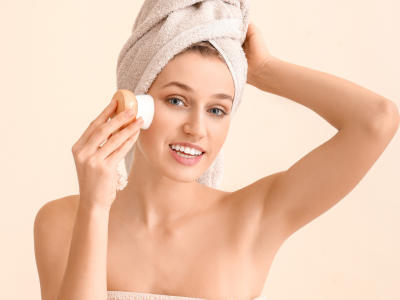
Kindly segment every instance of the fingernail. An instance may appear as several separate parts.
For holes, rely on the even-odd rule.
[[[109,107],[112,107],[114,105],[115,101],[116,100],[112,99],[109,105]]]
[[[134,109],[130,109],[126,111],[125,114],[127,117],[130,117],[134,115],[135,114],[135,110]]]
[[[144,118],[140,117],[135,120],[135,124],[139,124],[145,121],[142,119]]]

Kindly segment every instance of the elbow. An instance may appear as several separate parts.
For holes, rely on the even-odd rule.
[[[373,136],[390,137],[391,140],[396,133],[399,127],[400,121],[400,116],[398,108],[395,102],[385,98],[383,100],[379,101],[378,108],[375,114],[374,119],[369,121],[367,127],[368,133],[375,135]]]

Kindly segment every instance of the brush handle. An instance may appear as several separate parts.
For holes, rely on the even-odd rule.
[[[121,130],[123,129],[136,120],[138,109],[138,104],[137,100],[135,96],[130,90],[122,89],[120,90],[119,90],[113,95],[112,99],[116,100],[117,102],[117,107],[115,111],[110,118],[112,119],[113,118],[120,113],[126,110],[130,109],[134,109],[135,113],[135,115],[134,119],[125,124],[118,129],[113,132],[112,135],[116,134],[117,133]]]

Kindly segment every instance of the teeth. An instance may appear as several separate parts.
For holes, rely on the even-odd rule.
[[[193,148],[187,147],[176,145],[171,145],[171,148],[177,151],[180,151],[185,153],[187,154],[191,154],[192,156],[187,156],[183,154],[181,154],[181,156],[186,157],[191,157],[194,155],[197,155],[195,156],[202,154],[202,151],[198,150]],[[178,152],[176,153],[180,154]]]
[[[193,158],[197,156],[192,156],[181,154],[180,152],[176,152],[177,154],[185,158]]]

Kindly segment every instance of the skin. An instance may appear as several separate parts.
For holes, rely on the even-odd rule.
[[[288,98],[313,110],[338,130],[335,136],[306,155],[287,170],[267,176],[237,191],[225,192],[203,186],[195,181],[208,167],[222,147],[229,130],[230,116],[226,115],[219,119],[211,108],[221,108],[230,114],[231,100],[210,98],[215,93],[234,95],[233,80],[226,66],[217,59],[207,59],[191,54],[183,54],[170,61],[148,91],[155,101],[155,118],[150,128],[137,135],[135,127],[124,139],[135,135],[135,157],[125,190],[106,198],[94,193],[95,182],[102,177],[90,181],[89,168],[83,169],[76,154],[76,160],[81,193],[52,201],[44,205],[38,213],[35,222],[35,251],[43,299],[107,299],[106,291],[127,291],[212,299],[252,299],[260,295],[274,257],[285,240],[296,231],[328,210],[346,196],[362,179],[381,155],[397,131],[400,117],[397,107],[393,102],[360,86],[335,76],[282,61],[270,54],[258,29],[251,23],[243,46],[249,65],[247,83],[267,92]],[[186,141],[201,145],[206,152],[200,163],[192,167],[182,166],[169,155],[168,143]],[[103,185],[95,190],[103,193],[113,189],[115,174],[110,171]],[[195,91],[189,92],[175,86],[161,89],[164,84],[173,80],[185,83]],[[182,99],[181,107],[174,106],[165,100],[170,96]],[[86,144],[89,128],[80,141]],[[120,161],[116,154],[114,163]],[[80,146],[78,141],[74,154]]]

